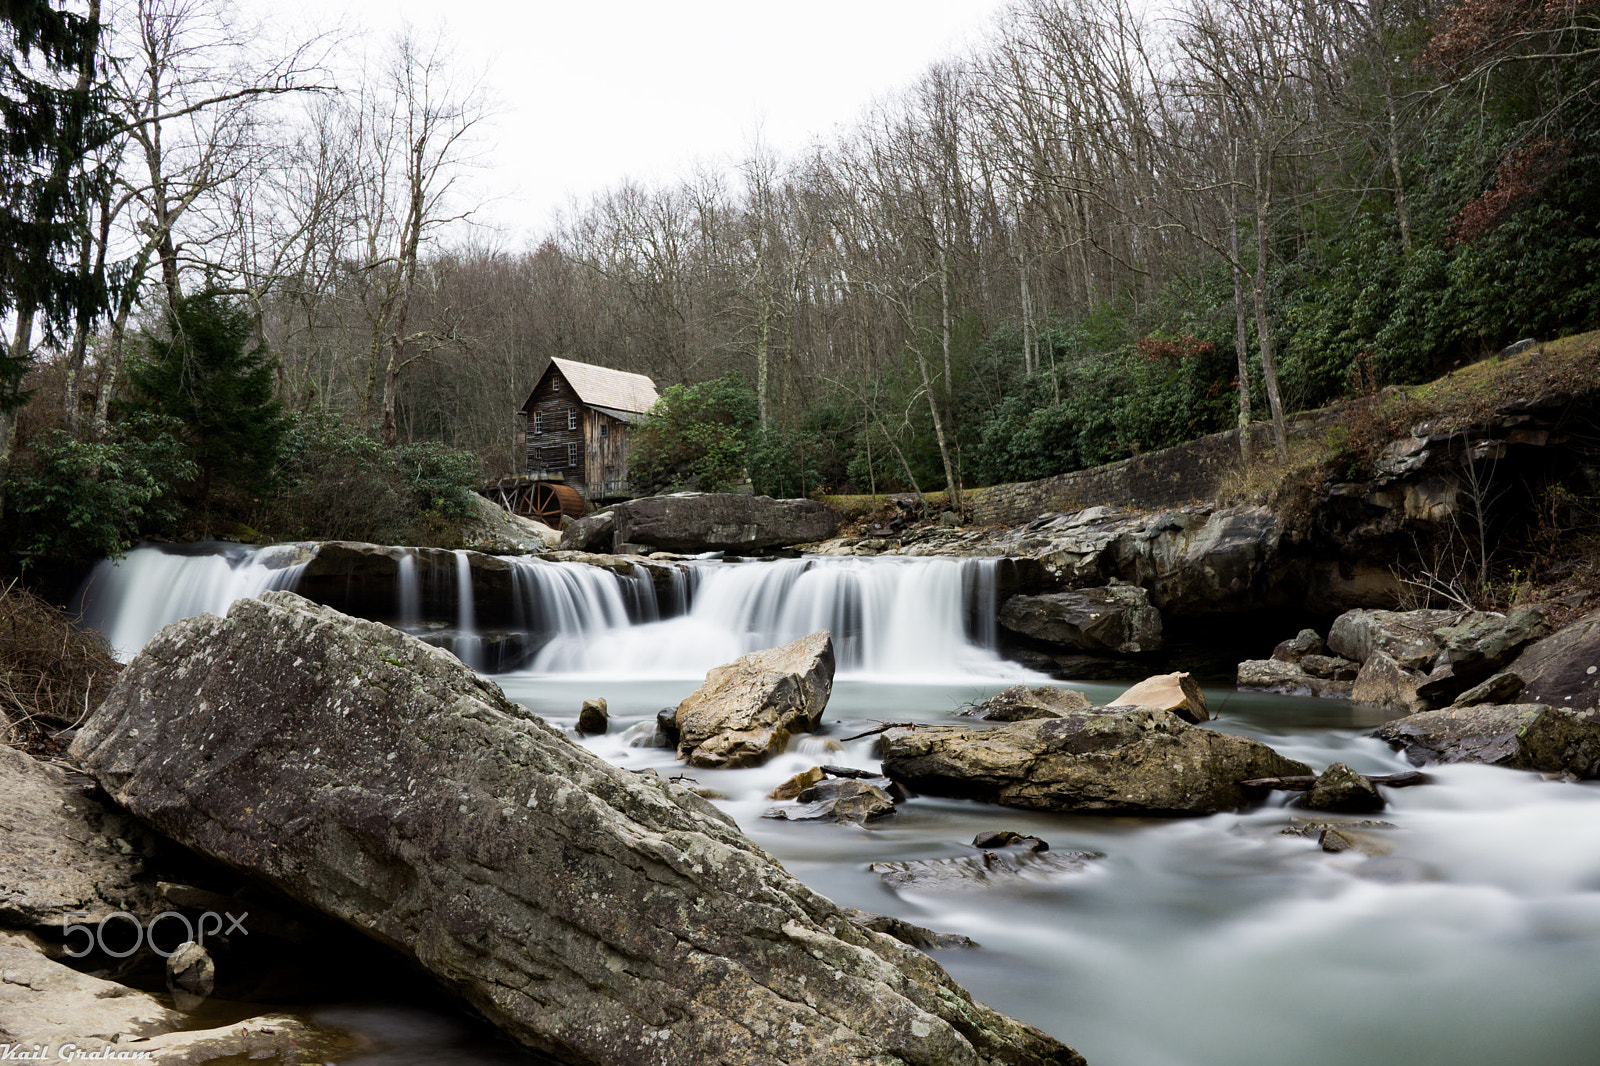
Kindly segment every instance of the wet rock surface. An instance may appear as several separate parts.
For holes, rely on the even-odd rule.
[[[1249,779],[1310,773],[1307,765],[1283,757],[1259,741],[1189,725],[1171,711],[1114,707],[1055,718],[984,728],[944,727],[894,728],[883,733],[882,743],[884,773],[918,793],[961,797],[1036,810],[1163,814],[1203,814],[1243,807],[1258,800],[1263,793],[1240,784]]]
[[[999,624],[1014,634],[1070,651],[1122,655],[1134,655],[1156,651],[1162,646],[1161,614],[1150,605],[1148,593],[1134,585],[1120,585],[1035,595],[1016,595],[1008,598],[999,613]]]
[[[1004,690],[964,711],[963,715],[988,721],[1007,722],[1059,717],[1087,710],[1092,706],[1087,696],[1077,690],[1045,686],[1030,689],[1022,684]]]
[[[1380,811],[1386,806],[1386,801],[1373,781],[1342,763],[1334,762],[1325,769],[1302,799],[1302,805],[1309,809],[1345,813],[1370,813]]]
[[[895,799],[889,790],[896,787],[886,779],[878,779],[878,784],[868,780],[825,778],[798,791],[794,797],[798,802],[798,806],[773,808],[762,816],[793,821],[828,820],[849,824],[864,824],[877,821],[895,813]]]
[[[831,636],[825,629],[776,648],[752,653],[710,671],[703,685],[678,705],[674,718],[679,733],[678,754],[692,765],[710,768],[753,767],[784,750],[792,734],[816,731],[831,693],[834,670],[834,657]]]
[[[120,804],[178,842],[254,876],[412,959],[522,1043],[570,1061],[625,1064],[774,1063],[1082,1063],[1080,1057],[1044,1034],[973,1003],[937,965],[915,950],[855,926],[841,910],[792,878],[709,804],[669,781],[608,766],[514,704],[451,657],[384,626],[346,617],[286,592],[234,603],[226,619],[204,616],[169,626],[135,659],[77,738],[72,753]]]
[[[869,868],[891,889],[897,891],[968,892],[1029,880],[1045,880],[1058,876],[1082,872],[1091,862],[1101,857],[1098,853],[1083,851],[1039,851],[1024,847],[985,850],[975,855],[929,860],[883,861],[872,863]]]
[[[1372,734],[1400,749],[1414,765],[1460,762],[1478,762],[1518,769],[1572,774],[1585,779],[1600,775],[1600,713],[1593,710],[1576,711],[1528,703],[1445,708],[1416,714],[1388,723]]]
[[[1600,611],[1583,616],[1559,631],[1532,644],[1515,661],[1511,669],[1524,683],[1521,699],[1573,709],[1593,708],[1600,704]]]

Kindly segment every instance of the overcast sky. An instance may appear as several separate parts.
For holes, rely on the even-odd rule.
[[[483,169],[473,180],[493,201],[482,217],[500,223],[513,249],[545,229],[553,212],[627,177],[650,183],[685,175],[699,159],[715,162],[741,158],[759,132],[766,143],[785,155],[850,124],[872,100],[894,93],[929,65],[979,38],[1005,0],[516,0],[299,0],[304,15],[320,25],[367,32],[366,47],[377,48],[406,21],[428,34],[441,26],[462,70],[477,70],[501,109],[483,145]],[[247,0],[263,18],[286,12],[285,0]]]

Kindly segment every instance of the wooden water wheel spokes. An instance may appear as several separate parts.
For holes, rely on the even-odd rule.
[[[559,528],[563,514],[575,519],[582,517],[585,509],[582,497],[572,488],[566,485],[552,482],[536,482],[532,488],[531,516],[554,528]]]

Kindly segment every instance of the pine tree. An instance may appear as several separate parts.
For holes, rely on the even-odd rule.
[[[174,417],[183,424],[198,469],[197,504],[203,507],[219,487],[255,494],[267,485],[288,423],[272,393],[273,367],[258,347],[252,347],[253,325],[250,312],[212,289],[183,298],[168,314],[166,335],[146,337],[147,355],[131,362],[128,372],[135,410]]]

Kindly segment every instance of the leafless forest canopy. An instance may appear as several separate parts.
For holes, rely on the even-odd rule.
[[[1454,354],[1505,342],[1505,332],[1550,325],[1535,311],[1490,316],[1471,309],[1497,297],[1485,244],[1530,202],[1559,203],[1559,183],[1593,145],[1597,6],[1585,0],[1184,0],[1153,6],[1114,0],[1018,0],[969,54],[947,56],[840,137],[785,156],[755,144],[743,159],[710,162],[660,187],[621,182],[555,221],[535,247],[506,247],[471,190],[486,117],[477,88],[447,61],[445,44],[413,36],[392,42],[354,83],[334,85],[323,70],[330,39],[263,51],[262,38],[209,0],[106,0],[109,91],[131,122],[104,154],[118,177],[83,234],[81,256],[113,264],[110,311],[54,338],[33,337],[62,420],[78,430],[112,419],[125,353],[178,295],[214,284],[249,304],[288,411],[331,409],[393,441],[431,439],[478,451],[490,471],[511,465],[512,416],[549,356],[649,373],[662,387],[736,374],[752,392],[764,433],[813,452],[817,484],[862,489],[980,482],[1101,460],[1333,398],[1359,377],[1399,380]],[[1129,393],[1165,390],[1164,407],[1122,417]],[[1054,434],[1080,441],[1071,452],[1032,461]],[[1433,302],[1390,307],[1407,283]],[[1571,293],[1594,293],[1593,267],[1570,281]],[[1595,315],[1576,302],[1558,325]]]

